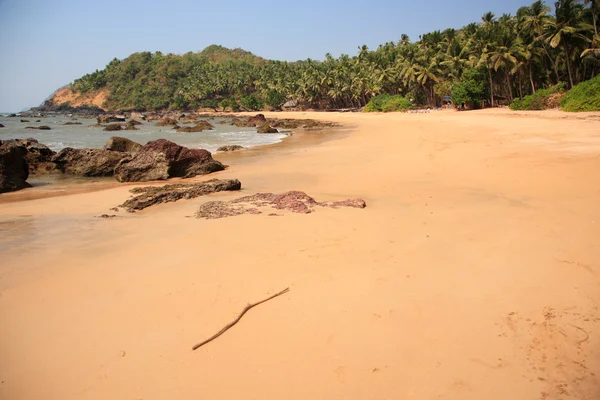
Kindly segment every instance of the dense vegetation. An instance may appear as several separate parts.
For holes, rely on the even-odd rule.
[[[371,98],[367,104],[365,108],[365,112],[380,112],[403,111],[409,109],[413,104],[407,99],[399,95],[382,94]]]
[[[146,52],[136,53],[123,60],[114,59],[102,70],[84,76],[73,83],[72,91],[79,92],[109,88],[110,94],[105,106],[112,109],[149,109],[210,107],[216,109],[232,108],[259,109],[265,106],[278,109],[288,100],[298,100],[301,106],[324,109],[353,108],[366,106],[372,98],[381,94],[398,95],[418,105],[437,106],[445,96],[451,96],[457,104],[474,107],[483,105],[510,104],[515,100],[562,83],[568,88],[596,76],[600,70],[600,36],[598,32],[599,0],[558,0],[552,9],[540,1],[519,9],[514,16],[505,14],[498,18],[491,12],[484,15],[480,23],[472,23],[460,29],[449,29],[424,34],[414,43],[404,34],[398,42],[389,42],[372,51],[363,45],[356,56],[343,55],[336,59],[327,53],[324,61],[307,60],[294,62],[285,62],[265,60],[241,49],[229,50],[219,46],[211,46],[201,52],[178,55]]]
[[[550,88],[539,90],[532,94],[524,97],[523,99],[515,99],[509,107],[513,110],[540,110],[557,107],[558,105],[558,100],[564,92],[564,84],[561,83]]]
[[[572,112],[591,111],[600,110],[600,74],[593,79],[580,83],[568,92],[560,100],[560,104],[563,110]]]

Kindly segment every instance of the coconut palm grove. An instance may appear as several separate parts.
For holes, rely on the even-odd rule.
[[[600,36],[598,32],[599,0],[558,0],[551,8],[541,0],[517,10],[515,15],[486,13],[479,22],[474,22],[460,29],[439,30],[422,35],[417,41],[411,41],[407,35],[401,35],[399,41],[382,44],[374,51],[362,45],[355,56],[345,55],[335,58],[327,54],[324,61],[306,60],[291,62],[267,60],[240,49],[231,50],[213,44],[199,53],[190,52],[182,55],[145,52],[135,53],[122,60],[114,59],[102,70],[88,74],[74,81],[70,89],[78,95],[108,89],[109,93],[103,109],[137,110],[184,109],[203,107],[219,110],[240,110],[281,109],[285,104],[322,110],[366,108],[365,111],[392,111],[415,107],[437,107],[450,99],[458,107],[475,108],[487,106],[510,105],[514,109],[539,109],[555,106],[557,101],[570,111],[600,110]],[[583,82],[586,86],[578,93],[563,94]]]

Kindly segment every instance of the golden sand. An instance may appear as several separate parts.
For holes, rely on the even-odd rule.
[[[0,399],[428,399],[463,400],[600,399],[600,114],[569,115],[553,111],[525,114],[494,110],[473,112],[434,112],[427,114],[393,114],[275,113],[267,116],[323,119],[354,127],[350,135],[313,145],[278,146],[258,151],[262,156],[221,155],[232,168],[205,178],[240,178],[242,193],[225,193],[153,207],[135,214],[115,213],[123,218],[95,219],[128,198],[129,185],[20,201],[18,192],[0,205]],[[226,200],[258,192],[280,192],[301,189],[321,202],[360,197],[367,201],[367,209],[319,209],[312,214],[246,215],[216,220],[186,219],[206,200]],[[256,302],[287,287],[291,292],[252,309],[239,323],[216,340],[193,352],[190,347],[216,333],[249,303]]]

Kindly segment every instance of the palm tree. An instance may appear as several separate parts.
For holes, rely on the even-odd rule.
[[[547,39],[551,46],[555,48],[562,44],[563,49],[568,72],[570,87],[574,86],[573,72],[572,69],[571,51],[577,39],[583,40],[587,40],[586,36],[582,33],[587,29],[586,25],[583,19],[583,13],[584,9],[582,5],[573,0],[558,0],[555,4],[555,20],[550,24],[550,28]]]

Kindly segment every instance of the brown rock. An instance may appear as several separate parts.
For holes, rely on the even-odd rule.
[[[25,157],[26,153],[22,147],[10,142],[0,142],[0,193],[15,191],[32,186],[26,182],[29,174],[29,168]]]
[[[44,130],[48,130],[52,129],[48,126],[27,126],[26,129],[31,129]]]
[[[211,153],[202,149],[189,149],[164,139],[149,142],[144,146],[130,159],[126,159],[115,168],[115,177],[121,182],[132,182],[158,180],[162,180],[174,177],[182,177],[187,178],[222,170],[226,167],[212,158]]]
[[[214,126],[207,121],[203,120],[201,120],[197,122],[195,126],[191,127],[181,127],[177,128],[177,132],[200,132],[204,130],[210,130],[214,129]]]
[[[274,133],[279,133],[277,129],[273,128],[267,123],[266,123],[257,127],[257,133],[265,134]]]
[[[155,126],[173,126],[177,125],[177,120],[169,118],[165,118],[163,119],[161,119],[157,124],[156,122]]]
[[[21,147],[25,155],[25,158],[28,164],[30,174],[41,174],[59,172],[57,165],[51,161],[53,157],[56,153],[44,145],[40,143],[35,139],[14,139],[3,142],[6,144],[10,143],[16,146]]]
[[[67,147],[63,149],[52,158],[52,161],[57,164],[59,169],[63,172],[68,174],[91,177],[106,176],[110,176],[114,175],[115,168],[120,162],[132,158],[128,153],[99,149],[75,149]]]
[[[225,152],[236,151],[245,149],[245,147],[238,145],[224,145],[226,146],[222,146],[217,149],[217,152]]]
[[[82,123],[80,122],[66,122],[62,125],[82,125]]]
[[[113,123],[108,125],[102,130],[107,131],[117,131],[122,130],[122,126],[120,124],[116,123]]]
[[[106,143],[103,148],[106,150],[121,152],[127,152],[131,153],[139,151],[143,147],[142,145],[131,140],[126,138],[120,137],[111,137]]]
[[[240,190],[242,185],[238,179],[230,180],[213,179],[205,182],[186,184],[172,184],[159,187],[145,187],[135,188],[130,191],[137,196],[126,201],[120,206],[131,212],[143,209],[156,204],[176,201],[180,199],[189,199],[209,194],[214,192]]]

